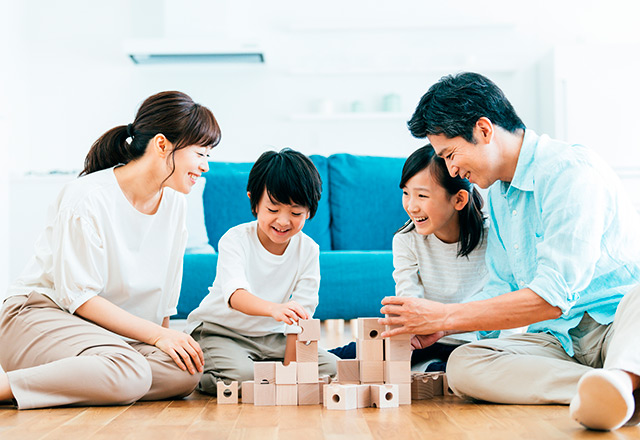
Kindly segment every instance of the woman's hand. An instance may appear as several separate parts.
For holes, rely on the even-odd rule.
[[[284,322],[289,325],[292,325],[300,319],[308,319],[310,318],[304,307],[294,301],[290,301],[284,304],[272,303],[269,313],[270,316],[277,321]]]
[[[190,374],[195,374],[203,371],[204,360],[203,353],[198,343],[189,335],[185,333],[171,329],[163,328],[160,334],[152,344],[157,347],[169,355],[182,371],[188,370]]]

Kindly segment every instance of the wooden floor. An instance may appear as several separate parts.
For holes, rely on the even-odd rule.
[[[455,397],[437,397],[431,400],[414,401],[413,405],[390,409],[365,409],[346,411],[330,411],[320,406],[280,407],[256,407],[250,404],[218,405],[215,399],[194,392],[188,399],[176,401],[142,402],[123,407],[64,408],[20,411],[5,407],[0,409],[0,439],[115,439],[119,440],[132,439],[254,439],[265,440],[279,438],[302,440],[345,438],[404,439],[421,438],[443,440],[472,439],[636,439],[640,438],[640,427],[625,428],[609,433],[587,431],[571,420],[566,406],[530,406],[479,404],[464,401]]]

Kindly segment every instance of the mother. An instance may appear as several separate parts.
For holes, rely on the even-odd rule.
[[[145,99],[133,123],[116,127],[108,131],[94,143],[86,158],[81,177],[65,186],[48,214],[45,231],[36,243],[35,254],[20,277],[10,288],[0,314],[0,364],[7,373],[0,373],[0,401],[13,400],[19,409],[67,405],[96,405],[127,404],[140,399],[151,400],[188,395],[198,384],[204,359],[200,347],[189,335],[168,328],[169,316],[175,313],[181,283],[182,260],[187,238],[185,222],[186,200],[180,193],[188,193],[199,176],[208,170],[208,153],[220,140],[220,129],[211,111],[181,92],[163,92]]]

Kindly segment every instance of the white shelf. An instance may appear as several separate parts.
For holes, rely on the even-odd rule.
[[[356,121],[379,120],[391,120],[395,121],[399,120],[406,121],[410,119],[411,115],[407,113],[391,112],[355,112],[353,113],[309,113],[291,114],[289,119],[296,121]]]

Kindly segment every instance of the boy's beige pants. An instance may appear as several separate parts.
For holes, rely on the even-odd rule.
[[[49,298],[36,292],[26,296],[16,296],[6,299],[0,312],[0,364],[7,374],[18,408],[24,409],[66,405],[107,405],[128,404],[141,399],[154,400],[188,395],[195,389],[201,375],[182,371],[167,354],[154,346],[138,342],[127,343],[118,336],[99,326],[61,309]]]
[[[621,369],[640,376],[640,285],[624,296],[618,307],[613,323],[608,325],[600,325],[586,313],[578,326],[570,331],[575,352],[573,357],[569,356],[555,337],[544,333],[528,333],[501,338],[481,341],[461,346],[452,353],[447,365],[447,376],[451,389],[460,396],[501,403],[530,404],[542,404],[555,403],[568,404],[577,392],[577,384],[582,375],[594,368]],[[640,396],[640,392],[636,391],[636,401]]]

